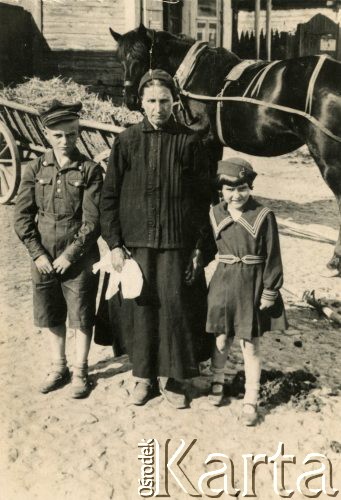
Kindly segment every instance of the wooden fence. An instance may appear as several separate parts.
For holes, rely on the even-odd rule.
[[[271,59],[273,60],[310,55],[321,54],[325,53],[341,61],[341,33],[339,25],[323,15],[317,14],[306,23],[298,24],[295,34],[284,32],[272,31],[271,42]],[[247,31],[241,33],[240,37],[234,37],[232,49],[238,56],[244,59],[253,59],[256,57],[255,40],[255,34]],[[260,39],[260,59],[266,59],[266,42],[265,33],[261,30]]]
[[[295,50],[296,43],[294,35],[284,32],[272,31],[271,44],[271,48],[272,60],[283,59],[295,56],[296,48]],[[256,59],[255,37],[254,33],[242,32],[238,40],[235,40],[232,49],[237,55],[243,59]],[[266,38],[263,29],[260,34],[260,59],[266,59]]]

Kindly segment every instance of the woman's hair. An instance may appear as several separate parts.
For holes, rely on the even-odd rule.
[[[219,191],[220,190],[222,189],[223,185],[234,187],[247,183],[250,189],[252,190],[253,188],[253,183],[254,177],[252,178],[250,177],[236,178],[236,180],[231,180],[231,177],[229,177],[224,174],[218,174],[216,180],[216,187]]]
[[[158,87],[163,87],[168,88],[171,93],[174,100],[176,100],[177,97],[173,86],[167,82],[163,80],[157,79],[153,79],[151,80],[146,82],[143,86],[141,90],[141,99],[142,99],[144,94],[144,90],[149,87],[157,86]]]

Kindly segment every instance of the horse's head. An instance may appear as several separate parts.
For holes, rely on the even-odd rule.
[[[138,94],[138,86],[141,78],[150,67],[151,63],[150,51],[153,43],[153,38],[154,32],[140,25],[140,27],[127,33],[122,35],[115,32],[110,28],[110,32],[117,44],[117,57],[122,64],[124,69],[124,101],[128,108],[132,110],[140,109]]]
[[[138,95],[138,86],[142,76],[150,69],[160,68],[166,71],[173,76],[178,66],[194,40],[184,36],[176,36],[168,32],[151,30],[141,24],[139,27],[122,35],[115,32],[110,28],[110,32],[117,44],[116,52],[119,60],[123,65],[124,69],[124,100],[129,109],[140,109],[140,105]]]

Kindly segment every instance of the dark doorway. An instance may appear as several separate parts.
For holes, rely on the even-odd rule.
[[[179,0],[178,2],[171,3],[165,2],[163,6],[163,25],[165,30],[174,34],[178,34],[182,32],[182,14],[183,0]]]

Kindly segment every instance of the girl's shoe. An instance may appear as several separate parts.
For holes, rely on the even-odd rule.
[[[258,416],[257,405],[258,404],[244,403],[240,419],[243,424],[247,426],[255,426],[258,420]]]
[[[215,406],[219,406],[222,404],[224,397],[224,384],[220,382],[214,381],[211,384],[210,392],[208,396],[208,399],[211,404]]]

